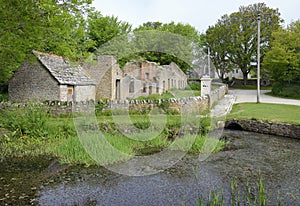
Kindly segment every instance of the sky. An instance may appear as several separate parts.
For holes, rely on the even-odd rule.
[[[300,0],[267,0],[263,1],[253,0],[124,0],[94,0],[92,5],[105,16],[117,16],[119,20],[128,22],[135,28],[149,21],[158,21],[164,23],[169,23],[173,21],[176,23],[187,23],[195,27],[200,32],[204,34],[208,27],[214,25],[221,16],[225,14],[230,14],[237,11],[240,6],[246,6],[252,4],[263,2],[269,7],[274,9],[278,8],[282,18],[285,22],[285,26],[292,22],[300,19]]]

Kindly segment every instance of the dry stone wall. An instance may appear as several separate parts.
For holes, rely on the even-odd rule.
[[[284,123],[266,122],[261,121],[257,120],[240,120],[234,119],[232,120],[228,120],[225,125],[225,128],[231,129],[235,129],[253,132],[261,133],[266,134],[275,135],[293,138],[300,139],[300,125],[286,124]]]
[[[169,109],[179,112],[183,111],[203,111],[209,109],[214,103],[223,98],[228,91],[227,85],[223,85],[214,90],[210,96],[202,96],[183,98],[174,98],[163,100],[112,100],[108,101],[108,106],[104,109],[129,109],[139,111],[143,111],[151,109],[149,108],[159,107],[163,104],[167,104]]]

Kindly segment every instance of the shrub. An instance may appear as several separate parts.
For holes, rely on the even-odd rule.
[[[283,97],[298,99],[300,99],[300,85],[298,84],[286,84],[277,82],[273,84],[272,93],[273,95]]]
[[[3,116],[0,121],[0,124],[11,131],[17,133],[13,136],[20,137],[26,135],[36,138],[45,137],[47,136],[47,130],[45,122],[46,123],[48,117],[49,117],[47,112],[44,107],[28,105],[30,106],[25,107],[15,108],[8,109],[2,112],[2,116]]]

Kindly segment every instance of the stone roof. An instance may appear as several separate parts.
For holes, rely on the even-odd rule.
[[[51,54],[44,53],[36,51],[33,51],[34,54],[37,55],[38,59],[58,82],[61,84],[68,85],[94,85],[95,83],[84,73],[82,68],[79,66],[72,65],[69,60],[64,59],[63,57]]]

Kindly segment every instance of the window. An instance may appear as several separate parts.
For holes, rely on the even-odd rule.
[[[146,80],[150,80],[150,75],[147,71],[145,74],[145,78]]]
[[[147,89],[147,87],[145,86],[147,86],[145,82],[143,85],[143,87],[142,92],[145,93],[146,93]]]
[[[152,86],[150,86],[149,89],[149,95],[153,94],[152,93]]]
[[[69,95],[73,95],[73,89],[72,88],[68,88],[67,92],[68,94]]]

